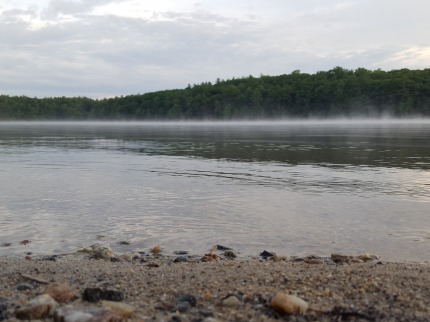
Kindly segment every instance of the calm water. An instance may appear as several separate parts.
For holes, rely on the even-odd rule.
[[[265,249],[284,255],[330,255],[331,251],[349,254],[372,253],[382,255],[385,260],[430,261],[430,121],[377,122],[341,121],[326,122],[222,123],[0,123],[0,244],[13,243],[11,247],[0,247],[0,255],[23,254],[30,251],[38,254],[71,252],[99,241],[97,235],[104,235],[101,241],[118,251],[145,250],[159,243],[168,253],[177,250],[187,250],[193,253],[203,253],[216,243],[235,248],[243,254],[257,254]],[[132,243],[123,247],[117,243],[126,240]],[[18,244],[25,239],[32,241],[27,245]]]

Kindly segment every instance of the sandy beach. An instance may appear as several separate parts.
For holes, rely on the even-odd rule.
[[[269,253],[249,258],[234,258],[229,250],[196,256],[181,254],[174,256],[165,256],[156,249],[152,252],[120,255],[109,253],[91,253],[91,249],[77,254],[55,256],[23,257],[0,257],[0,320],[109,321],[333,321],[430,321],[430,268],[429,264],[409,263],[391,263],[368,257],[334,256],[323,258],[312,256],[301,258],[283,258]],[[303,312],[286,312],[272,303],[278,293],[292,295],[307,307]]]

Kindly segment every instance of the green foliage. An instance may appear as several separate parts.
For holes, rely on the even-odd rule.
[[[336,67],[328,71],[321,71],[314,74],[308,74],[295,71],[290,74],[275,76],[246,77],[238,79],[224,80],[217,79],[215,83],[206,82],[198,85],[188,86],[182,90],[170,90],[98,100],[82,97],[70,98],[62,97],[37,99],[23,96],[17,97],[0,95],[0,120],[26,120],[43,119],[78,120],[101,119],[128,120],[177,119],[240,119],[293,117],[378,116],[389,114],[395,116],[421,115],[430,116],[430,69],[418,70],[410,70],[406,69],[387,71],[378,70],[372,71],[362,68],[351,70]]]

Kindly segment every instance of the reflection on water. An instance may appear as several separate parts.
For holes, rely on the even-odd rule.
[[[312,254],[327,255],[335,251],[354,254],[365,252],[377,253],[390,260],[428,260],[430,256],[430,223],[428,210],[430,201],[430,122],[349,122],[209,123],[0,123],[0,244],[11,242],[13,247],[0,247],[0,254],[21,254],[28,250],[38,253],[71,251],[98,241],[96,235],[106,235],[104,241],[119,251],[146,249],[159,243],[169,251],[181,249],[202,253],[216,243],[228,244],[245,254],[255,254],[266,248],[285,255]],[[131,246],[118,246],[120,240],[132,241]],[[33,242],[25,246],[17,245],[25,238]]]

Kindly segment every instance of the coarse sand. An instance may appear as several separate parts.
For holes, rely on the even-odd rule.
[[[39,320],[74,321],[115,321],[115,318],[93,317],[85,312],[106,307],[116,312],[123,321],[310,321],[430,321],[430,264],[408,263],[392,263],[375,260],[359,263],[352,261],[334,261],[329,258],[298,258],[258,257],[229,259],[215,254],[204,256],[165,256],[161,254],[131,255],[100,259],[96,259],[80,254],[59,256],[19,257],[0,257],[0,320],[15,321],[21,310],[29,306],[29,301],[46,292],[50,285],[62,284],[71,288],[75,296],[57,305],[55,311],[44,314]],[[271,307],[271,299],[279,292],[293,294],[307,302],[309,309],[302,315],[288,314],[277,311]],[[59,309],[66,307],[76,315],[61,315]],[[126,307],[118,308],[110,302],[117,302]],[[92,298],[90,291],[95,291],[96,299]]]

